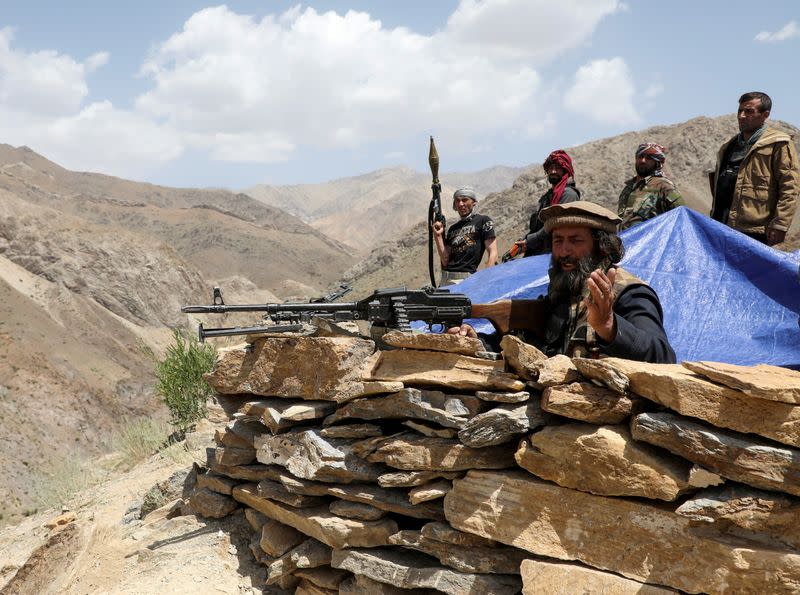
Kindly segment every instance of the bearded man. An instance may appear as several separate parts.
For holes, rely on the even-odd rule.
[[[518,250],[524,251],[524,257],[547,253],[549,249],[547,234],[539,217],[542,210],[551,206],[580,200],[581,191],[575,185],[573,164],[569,155],[563,150],[555,150],[548,156],[543,165],[544,170],[551,186],[545,194],[540,197],[537,207],[531,216],[529,226],[529,231],[525,238],[517,242]]]
[[[624,230],[679,206],[685,206],[685,202],[672,181],[664,177],[662,169],[666,159],[666,150],[663,146],[653,142],[648,142],[639,145],[635,153],[635,167],[636,175],[627,181],[619,197],[618,204],[618,214],[622,218],[620,230]]]
[[[549,356],[564,354],[570,357],[592,357],[609,356],[656,363],[675,363],[676,358],[663,327],[663,311],[657,295],[645,282],[616,265],[624,257],[624,246],[616,231],[621,218],[599,205],[584,200],[547,207],[540,214],[544,230],[551,237],[552,248],[550,280],[546,299],[549,313],[542,333],[524,338]],[[472,326],[466,324],[448,330],[450,334],[478,337]]]

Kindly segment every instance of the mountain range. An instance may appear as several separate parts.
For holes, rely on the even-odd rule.
[[[0,447],[5,455],[0,460],[0,515],[6,523],[36,504],[37,483],[43,475],[70,460],[96,456],[108,449],[108,435],[128,418],[145,415],[166,417],[165,408],[152,396],[153,365],[143,346],[162,353],[175,328],[191,328],[193,321],[179,312],[182,304],[210,302],[212,285],[222,286],[227,303],[255,303],[316,297],[345,280],[353,285],[352,299],[361,298],[379,287],[418,286],[428,283],[426,214],[430,195],[430,174],[397,167],[321,184],[250,188],[245,192],[156,186],[93,173],[68,171],[28,148],[0,145]],[[613,208],[625,180],[633,174],[633,154],[640,141],[657,141],[669,147],[665,174],[676,182],[689,206],[707,214],[710,204],[706,171],[713,166],[717,148],[736,131],[735,117],[725,116],[651,128],[567,148],[574,161],[577,183],[585,198]],[[456,187],[473,184],[480,197],[478,209],[494,218],[501,252],[525,232],[530,214],[548,184],[540,163],[524,168],[498,167],[466,174],[441,172],[443,206],[452,222],[449,196]],[[798,218],[784,247],[798,247]],[[772,124],[799,137],[797,127],[776,121]],[[235,321],[254,323],[255,316],[242,316]],[[213,324],[232,323],[222,317]]]

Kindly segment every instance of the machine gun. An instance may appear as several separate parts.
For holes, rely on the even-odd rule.
[[[419,289],[394,288],[377,290],[371,295],[356,302],[277,303],[234,305],[225,304],[219,288],[214,287],[212,304],[184,306],[181,310],[185,313],[218,314],[233,312],[263,312],[272,320],[280,320],[288,314],[307,320],[315,316],[336,321],[350,321],[365,320],[375,325],[409,332],[411,321],[422,321],[430,326],[441,325],[445,328],[461,325],[464,319],[481,318],[489,320],[498,332],[505,334],[512,330],[528,330],[538,334],[543,328],[548,309],[544,300],[501,300],[485,304],[472,304],[470,298],[464,294],[452,293],[446,289],[427,288]],[[220,329],[203,329],[201,324],[200,338],[219,336],[258,334],[299,330],[302,325],[239,327]]]

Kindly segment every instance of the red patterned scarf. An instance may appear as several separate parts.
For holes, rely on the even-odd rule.
[[[546,172],[550,164],[554,164],[563,168],[566,172],[558,183],[553,188],[553,197],[550,205],[559,204],[570,177],[574,177],[574,171],[572,161],[569,155],[564,150],[556,150],[551,153],[544,162],[543,166]]]

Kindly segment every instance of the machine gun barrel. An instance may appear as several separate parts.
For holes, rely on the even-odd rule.
[[[198,334],[199,342],[203,343],[206,338],[211,338],[229,336],[258,334],[296,332],[303,329],[303,324],[297,324],[270,326],[237,327],[217,328],[213,328],[205,329],[201,323],[198,329]]]
[[[236,312],[263,312],[269,315],[281,312],[291,312],[295,313],[314,312],[326,313],[347,310],[358,311],[359,302],[343,302],[337,303],[325,302],[317,303],[294,303],[236,304],[218,304],[185,306],[180,309],[184,313],[211,313],[218,314]]]

